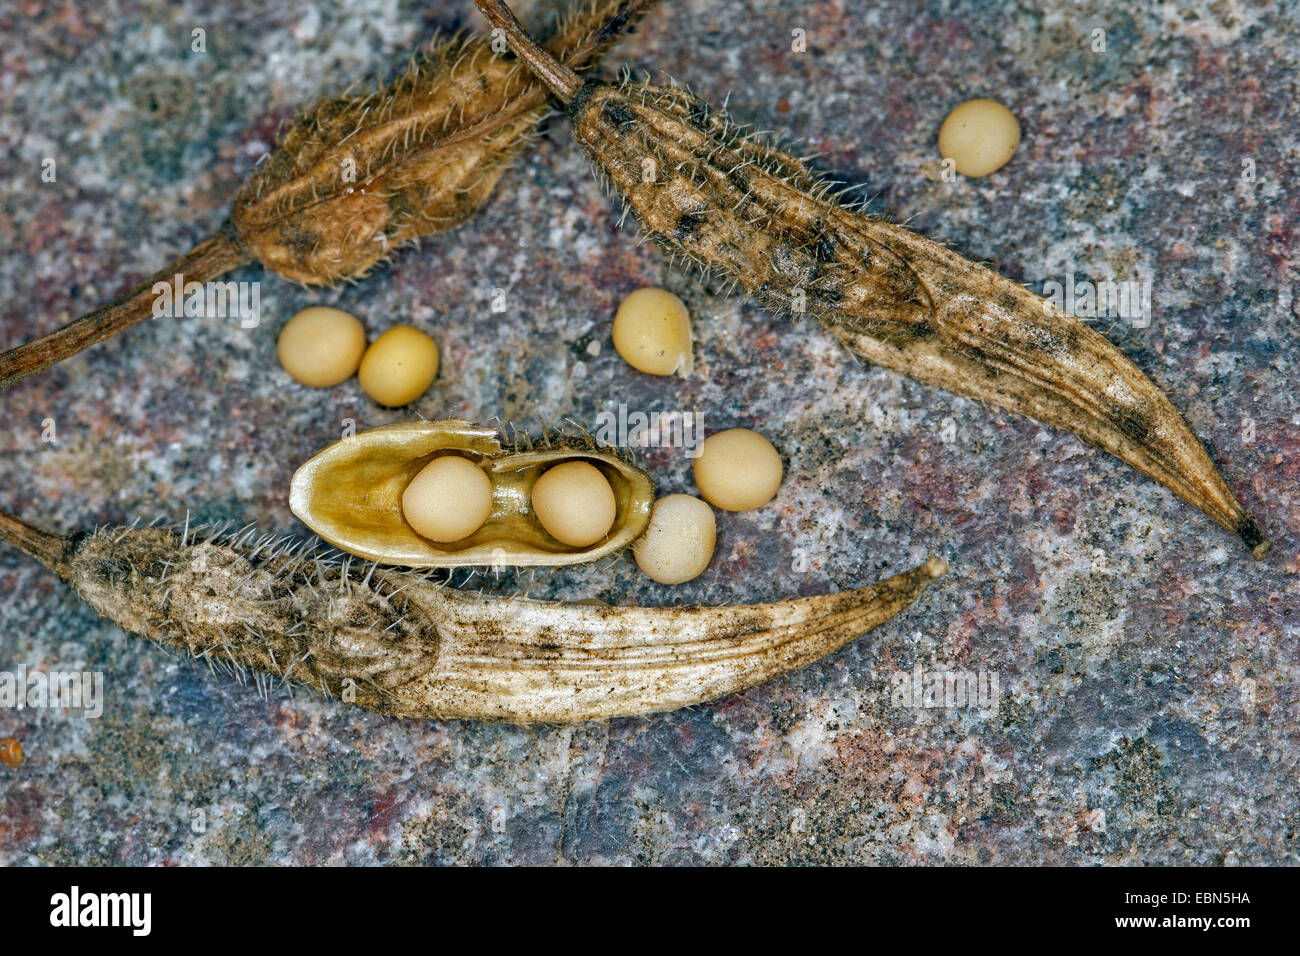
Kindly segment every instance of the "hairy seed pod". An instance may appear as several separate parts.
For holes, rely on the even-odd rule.
[[[514,566],[559,566],[595,560],[631,545],[647,528],[654,501],[654,486],[648,474],[614,449],[597,447],[591,439],[549,435],[536,442],[526,438],[505,450],[496,430],[459,420],[391,424],[363,431],[328,446],[298,469],[291,482],[290,506],[294,514],[323,539],[347,552],[383,564],[411,567]],[[418,535],[403,517],[401,496],[414,477],[436,456],[455,453],[483,467],[492,482],[492,508],[486,523],[469,537],[450,543],[436,543]],[[530,506],[533,487],[546,470],[565,461],[585,461],[595,466],[609,482],[614,493],[616,514],[613,528],[601,542],[581,549],[562,544],[544,530]]]
[[[500,178],[530,139],[549,102],[544,89],[516,63],[495,55],[483,37],[460,37],[420,55],[402,77],[367,96],[326,100],[298,117],[267,160],[248,181],[235,201],[232,220],[236,237],[260,262],[287,278],[309,284],[327,284],[360,276],[403,243],[450,229],[466,220],[486,202]],[[567,19],[546,45],[576,69],[584,68],[628,19],[638,16],[646,5],[604,0]]]
[[[405,243],[450,229],[473,215],[488,199],[502,174],[532,139],[538,121],[550,107],[546,89],[517,64],[492,54],[489,39],[460,37],[432,45],[396,80],[367,95],[326,99],[298,117],[237,196],[231,217],[216,234],[116,299],[56,331],[0,355],[0,390],[151,317],[157,281],[171,285],[178,274],[187,282],[205,283],[254,260],[291,281],[318,285],[358,278]],[[547,48],[575,70],[586,68],[656,0],[579,0],[583,5],[565,18],[548,41]]]
[[[687,91],[644,83],[607,84],[583,80],[530,40],[501,0],[475,0],[486,16],[506,33],[510,46],[567,106],[575,138],[604,182],[664,250],[725,278],[770,309],[817,318],[854,353],[916,379],[1068,430],[1139,469],[1238,535],[1257,558],[1266,557],[1270,547],[1253,518],[1244,512],[1200,443],[1160,389],[1103,336],[1020,285],[906,229],[845,207],[832,195],[832,187],[798,159],[762,139],[743,135],[730,119]]]
[[[737,692],[813,662],[900,612],[948,569],[938,558],[872,586],[830,595],[735,607],[622,607],[489,598],[457,591],[415,574],[319,557],[303,546],[257,538],[251,531],[217,535],[159,529],[106,528],[65,538],[42,531],[0,511],[0,537],[49,566],[92,608],[121,627],[236,673],[268,674],[382,714],[404,717],[539,722],[570,722],[667,711]]]

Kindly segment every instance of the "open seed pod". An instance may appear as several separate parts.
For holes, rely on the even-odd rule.
[[[523,450],[503,449],[497,430],[453,419],[441,421],[402,423],[372,428],[331,444],[299,468],[292,479],[289,504],[294,514],[323,539],[347,552],[385,564],[412,567],[513,566],[557,566],[592,561],[630,545],[646,530],[655,498],[651,477],[613,449],[596,447],[591,440],[552,436]],[[492,508],[486,523],[470,536],[451,543],[432,542],[416,533],[403,517],[402,494],[414,477],[435,457],[451,454],[464,457],[483,466],[492,482]],[[535,481],[552,466],[577,458],[600,469],[614,492],[617,517],[605,539],[584,549],[565,545],[546,532],[532,511],[531,498]]]

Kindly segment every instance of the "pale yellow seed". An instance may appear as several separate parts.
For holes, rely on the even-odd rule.
[[[1017,119],[1005,106],[991,99],[972,99],[956,107],[946,118],[939,132],[938,143],[941,156],[954,161],[957,172],[970,177],[981,177],[996,171],[1010,160],[1019,142],[1021,133]]]
[[[429,388],[436,376],[439,364],[438,348],[434,340],[423,332],[409,325],[399,325],[387,331],[371,344],[361,361],[359,372],[359,382],[363,390],[379,404],[390,407],[400,407],[415,401]]]
[[[706,569],[714,553],[716,538],[715,518],[712,509],[700,499],[684,494],[673,494],[660,499],[654,505],[650,523],[646,531],[633,546],[634,557],[639,568],[649,577],[659,583],[673,585],[692,580]]]
[[[617,311],[613,325],[613,344],[620,356],[635,369],[653,375],[689,374],[693,365],[692,336],[690,317],[685,305],[677,296],[661,288],[647,287],[633,292],[624,299]]]
[[[347,312],[330,307],[314,306],[300,311],[289,320],[281,331],[276,347],[281,365],[294,380],[306,386],[324,388],[339,384],[356,373],[366,347],[364,328],[359,320]]]
[[[423,468],[408,485],[402,494],[402,509],[404,517],[416,533],[433,541],[443,543],[457,541],[470,536],[486,522],[492,508],[492,485],[488,475],[470,460],[459,456],[442,456],[435,459]]]
[[[573,547],[586,547],[603,539],[612,528],[616,515],[616,500],[609,482],[599,469],[585,461],[569,461],[555,466],[544,473],[534,485],[532,493],[533,511],[546,531],[563,544]]]
[[[779,454],[767,439],[753,430],[738,428],[717,433],[706,438],[693,465],[696,484],[705,500],[719,508],[730,511],[746,511],[766,505],[775,495],[782,480],[783,468]]]

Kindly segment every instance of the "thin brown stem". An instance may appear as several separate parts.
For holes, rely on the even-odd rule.
[[[153,315],[154,284],[158,282],[172,283],[177,275],[183,276],[183,282],[207,282],[251,261],[251,257],[225,229],[203,242],[143,282],[101,307],[44,336],[0,354],[0,391],[96,344]]]
[[[474,0],[480,10],[489,21],[504,32],[511,50],[524,61],[536,76],[546,84],[561,101],[567,103],[576,95],[582,84],[578,74],[557,60],[548,52],[536,44],[526,32],[508,6],[501,0]]]
[[[0,510],[0,541],[8,543],[39,561],[61,577],[65,577],[66,567],[64,560],[65,541],[63,537],[43,530],[28,524],[15,516]]]

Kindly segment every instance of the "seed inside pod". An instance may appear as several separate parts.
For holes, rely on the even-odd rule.
[[[340,549],[370,561],[407,567],[560,566],[595,560],[631,545],[646,529],[654,501],[654,488],[648,474],[615,449],[598,447],[591,438],[551,434],[537,442],[520,433],[512,434],[512,449],[503,449],[498,430],[458,420],[405,422],[366,430],[329,445],[296,471],[290,487],[290,510],[319,536]],[[455,456],[484,472],[491,484],[491,509],[483,524],[463,538],[440,542],[419,533],[404,514],[404,500],[414,481],[432,462]],[[595,486],[613,498],[614,519],[590,547],[563,543],[543,525],[533,507],[533,489],[552,469],[569,462],[581,463],[595,471],[604,484]]]
[[[615,316],[612,333],[614,347],[628,364],[639,371],[654,375],[689,374],[693,363],[691,322],[687,307],[678,297],[662,288],[646,287],[634,291],[623,300]]]
[[[613,526],[616,514],[616,502],[608,480],[595,466],[583,461],[569,461],[551,468],[537,480],[532,493],[533,512],[545,530],[562,543],[574,547],[587,547],[604,538]]]
[[[658,583],[673,585],[692,580],[706,569],[714,553],[716,537],[715,519],[712,509],[700,499],[684,494],[675,494],[659,499],[655,504],[648,529],[633,547],[635,560],[641,571]]]
[[[296,381],[309,387],[326,388],[339,384],[356,373],[365,349],[365,331],[360,321],[347,312],[330,307],[314,306],[298,311],[281,330],[277,345],[278,358],[285,371]]]
[[[434,381],[439,367],[438,349],[434,340],[423,332],[409,325],[399,325],[382,334],[366,351],[360,363],[359,382],[363,390],[378,403],[390,407],[400,407],[411,403],[421,396]]]
[[[938,147],[943,157],[954,161],[957,172],[969,177],[982,177],[999,169],[1010,160],[1018,144],[1021,133],[1018,121],[1008,108],[993,100],[981,98],[967,101],[955,108],[944,121],[938,136]]]
[[[783,468],[779,454],[765,437],[749,429],[737,428],[717,433],[706,439],[693,465],[696,484],[705,500],[719,508],[730,511],[744,511],[762,507],[774,497],[782,480]]]
[[[453,542],[466,538],[482,527],[490,515],[492,504],[492,488],[490,480],[484,471],[466,458],[452,455],[435,458],[418,473],[402,494],[402,511],[407,521],[417,533],[436,542]]]

